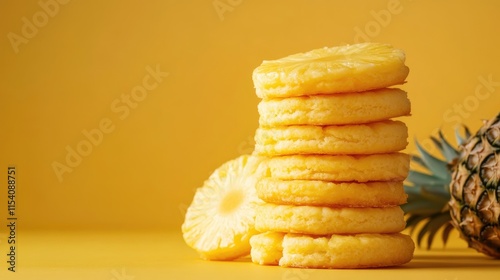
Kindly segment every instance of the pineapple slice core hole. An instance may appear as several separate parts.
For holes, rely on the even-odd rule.
[[[219,206],[219,210],[221,214],[229,214],[235,211],[242,204],[244,199],[244,195],[241,190],[232,190],[228,192],[227,192],[222,199]]]

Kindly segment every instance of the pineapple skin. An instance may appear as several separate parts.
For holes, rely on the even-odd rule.
[[[449,202],[451,221],[455,228],[459,230],[461,237],[467,241],[469,246],[491,257],[500,258],[500,137],[500,113],[496,117],[484,123],[477,133],[470,138],[462,145],[458,159],[452,163],[452,172],[450,186],[451,197]]]

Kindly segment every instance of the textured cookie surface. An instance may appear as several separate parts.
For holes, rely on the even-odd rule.
[[[273,178],[260,179],[256,186],[257,194],[264,201],[276,204],[297,205],[325,206],[336,207],[380,207],[397,206],[406,203],[407,195],[405,194],[402,181],[396,182],[368,182],[364,183],[344,182],[332,182],[312,180],[281,180]]]
[[[407,263],[412,259],[415,246],[411,238],[407,235],[398,233],[388,234],[365,234],[343,235],[333,235],[318,237],[295,234],[289,234],[263,233],[252,237],[251,242],[252,247],[251,252],[252,261],[255,263],[269,265],[279,265],[285,267],[314,268],[359,268],[382,267],[401,265]],[[281,255],[280,259],[272,258],[266,258],[266,251],[277,257]],[[276,248],[283,248],[282,254],[276,252]],[[267,247],[263,244],[272,244]]]
[[[408,176],[410,159],[408,154],[402,153],[390,153],[388,154],[360,155],[291,155],[274,157],[270,157],[263,161],[262,167],[267,169],[267,173],[270,177],[283,180],[314,180],[352,182],[383,181],[402,181]]]
[[[270,231],[296,233],[319,235],[336,234],[369,233],[393,233],[402,231],[405,227],[404,214],[402,210],[399,206],[394,207],[376,208],[336,208],[312,206],[279,205],[275,204],[268,203],[257,206],[255,224],[256,229],[261,232]]]
[[[371,154],[396,152],[404,149],[408,144],[407,140],[408,134],[406,125],[402,122],[398,121],[388,120],[366,124],[331,126],[293,126],[266,128],[261,127],[257,129],[255,137],[255,152],[260,155],[269,156],[297,154]]]
[[[251,250],[251,254],[253,262],[263,265],[272,264],[277,264],[282,257],[283,250],[282,243],[285,233],[273,232],[265,232],[260,234],[252,236],[250,240]]]
[[[310,95],[322,93],[327,94],[345,92],[358,92],[387,87],[398,84],[403,84],[409,72],[408,68],[405,64],[405,56],[404,52],[387,44],[373,43],[363,43],[351,45],[317,49],[304,53],[299,53],[275,60],[265,61],[253,71],[253,80],[257,95],[261,98],[268,98]]]
[[[357,93],[344,93],[332,95],[319,95],[295,97],[275,99],[266,99],[261,101],[258,106],[260,117],[259,121],[261,126],[265,127],[291,125],[331,125],[354,124],[374,122],[401,116],[409,115],[411,110],[411,105],[406,93],[400,89],[392,88],[386,88],[377,90]]]

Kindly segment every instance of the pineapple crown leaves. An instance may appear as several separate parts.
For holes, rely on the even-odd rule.
[[[448,203],[450,199],[450,193],[449,186],[451,179],[450,170],[453,163],[459,155],[459,151],[450,144],[439,129],[438,138],[432,137],[430,138],[444,159],[444,161],[432,155],[419,144],[418,140],[415,140],[416,145],[419,155],[412,155],[411,161],[424,169],[424,172],[414,170],[410,170],[407,180],[408,184],[405,183],[405,190],[408,195],[408,203],[402,206],[403,209],[407,216],[407,227],[412,235],[419,225],[421,225],[417,235],[417,244],[419,247],[427,234],[427,250],[431,247],[436,234],[442,228],[441,238],[444,245],[447,242],[449,235],[454,227],[451,222]],[[459,129],[455,130],[456,141],[461,145],[465,143],[467,139],[472,136],[468,128],[464,126],[464,137],[460,134]]]

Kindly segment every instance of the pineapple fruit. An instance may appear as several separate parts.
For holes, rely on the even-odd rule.
[[[427,170],[427,173],[411,170],[407,180],[410,184],[404,188],[409,195],[408,204],[404,205],[403,209],[407,214],[407,226],[413,230],[420,224],[423,224],[417,236],[417,241],[419,245],[427,234],[427,245],[429,249],[437,232],[442,228],[442,240],[446,244],[450,233],[454,228],[458,229],[461,237],[468,242],[469,246],[491,257],[500,258],[500,114],[488,121],[473,136],[465,126],[465,138],[456,132],[457,141],[460,145],[459,149],[454,148],[439,131],[439,138],[431,138],[445,160],[438,159],[430,154],[417,143],[417,148],[421,156],[413,156],[412,161]]]
[[[249,240],[256,232],[254,225],[256,205],[262,203],[256,194],[255,185],[259,177],[259,164],[261,159],[255,156],[243,155],[223,164],[206,180],[203,186],[197,189],[192,202],[187,211],[182,227],[183,237],[186,243],[198,252],[201,258],[209,260],[230,260],[246,255],[250,252],[250,245]]]
[[[281,98],[326,93],[360,92],[404,83],[409,70],[404,64],[404,53],[386,44],[367,43],[335,48],[324,48],[304,54],[298,54],[287,57],[277,64],[270,61],[265,62],[253,72],[253,78],[257,95],[262,98]],[[196,250],[203,259],[212,260],[231,260],[248,254],[250,250],[249,238],[257,233],[255,226],[255,209],[264,202],[257,197],[255,187],[257,181],[264,176],[262,168],[259,169],[260,157],[245,155],[224,164],[216,170],[195,194],[193,201],[187,211],[182,228],[183,237],[187,245]]]

